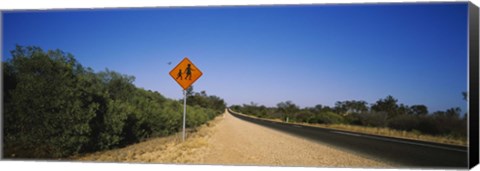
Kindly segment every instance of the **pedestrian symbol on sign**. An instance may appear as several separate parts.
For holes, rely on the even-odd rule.
[[[179,79],[179,77],[181,81],[182,79],[182,71],[180,68],[179,71],[177,75],[177,78],[175,79]]]
[[[175,80],[184,90],[191,86],[201,75],[202,77],[202,73],[188,58],[184,58],[175,68],[170,71],[170,74]]]
[[[187,64],[186,72],[187,76],[185,78],[186,80],[188,76],[189,80],[191,80],[191,74],[193,73],[191,73],[193,69],[191,69],[191,65],[189,64]]]

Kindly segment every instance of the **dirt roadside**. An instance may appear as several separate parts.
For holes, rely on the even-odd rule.
[[[89,154],[82,156],[74,157],[73,160],[88,161],[114,162],[157,163],[196,164],[237,165],[291,166],[337,167],[370,167],[385,168],[392,167],[385,163],[369,159],[294,136],[238,119],[227,112],[207,124],[202,126],[196,132],[188,134],[188,138],[185,142],[181,142],[181,135],[179,134],[161,138],[156,138],[122,148]]]

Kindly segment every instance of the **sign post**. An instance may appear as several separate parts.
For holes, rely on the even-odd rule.
[[[169,72],[169,75],[183,88],[184,100],[183,124],[182,136],[182,140],[185,141],[185,135],[186,115],[186,102],[187,96],[186,89],[190,87],[198,78],[202,76],[203,73],[186,57],[178,64],[178,65]]]
[[[185,133],[186,117],[186,100],[187,96],[186,94],[186,90],[183,90],[184,98],[184,103],[183,118],[183,122],[182,137],[182,141],[185,141]]]

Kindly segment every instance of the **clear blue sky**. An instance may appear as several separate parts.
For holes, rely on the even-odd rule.
[[[431,112],[457,106],[466,112],[466,103],[462,98],[461,92],[467,90],[467,2],[456,3],[341,5],[214,7],[119,9],[46,11],[12,11],[3,13],[3,35],[2,60],[10,58],[9,52],[16,44],[39,46],[44,49],[59,49],[73,54],[82,65],[101,71],[106,68],[136,77],[135,83],[138,87],[158,91],[167,97],[177,99],[182,97],[181,87],[167,74],[186,55],[203,71],[203,76],[193,85],[196,91],[202,90],[225,99],[228,105],[254,102],[268,106],[275,106],[278,102],[290,100],[302,107],[320,104],[333,106],[336,101],[351,100],[365,100],[370,104],[390,94],[406,105],[426,104]]]

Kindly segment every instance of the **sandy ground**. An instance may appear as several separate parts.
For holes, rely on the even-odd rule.
[[[100,152],[74,157],[73,160],[88,161],[115,162],[156,163],[195,164],[242,165],[290,166],[338,167],[376,167],[385,168],[392,167],[387,164],[343,151],[321,144],[265,127],[241,120],[229,114],[225,113],[207,124],[200,127],[197,131],[187,133],[188,137],[185,142],[181,142],[181,134],[172,135],[168,137],[156,138],[143,142],[128,146],[124,148]]]

